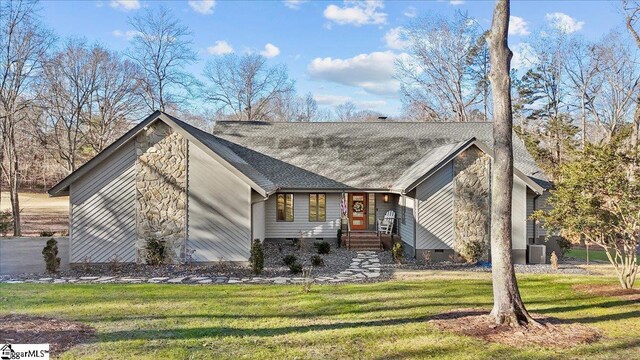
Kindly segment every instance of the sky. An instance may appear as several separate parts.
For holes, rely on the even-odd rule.
[[[267,57],[270,64],[286,64],[290,77],[296,80],[296,87],[299,94],[311,93],[320,106],[331,107],[351,100],[359,109],[371,109],[392,117],[401,113],[399,83],[393,77],[395,59],[407,51],[406,44],[398,35],[402,29],[421,17],[434,15],[451,16],[457,11],[462,11],[475,18],[484,29],[489,29],[494,2],[477,0],[429,1],[306,1],[302,0],[268,1],[212,1],[85,0],[67,1],[42,0],[42,20],[62,39],[69,37],[82,37],[115,50],[125,50],[133,33],[127,19],[144,9],[164,6],[190,28],[193,38],[193,45],[200,59],[187,70],[199,77],[207,61],[231,52],[241,55],[250,52],[257,52]],[[514,51],[514,66],[522,61],[522,52],[537,30],[545,26],[560,26],[567,32],[595,41],[614,29],[624,32],[623,18],[617,1],[512,1],[509,44]]]

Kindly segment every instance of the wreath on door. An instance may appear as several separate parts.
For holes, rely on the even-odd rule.
[[[363,202],[354,202],[353,207],[353,211],[356,212],[362,212],[364,210],[364,206]]]

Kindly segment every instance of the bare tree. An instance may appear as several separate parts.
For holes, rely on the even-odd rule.
[[[12,210],[14,236],[21,236],[19,195],[21,167],[17,141],[18,137],[17,130],[20,125],[28,119],[31,109],[34,105],[34,94],[32,87],[35,78],[41,69],[41,60],[54,40],[50,32],[45,29],[40,25],[36,16],[35,2],[27,1],[2,1],[0,6],[0,133],[2,142],[0,156],[0,168],[9,188],[9,194]]]
[[[103,49],[97,48],[94,54],[97,65],[96,83],[95,90],[91,95],[89,111],[86,126],[83,130],[85,141],[98,153],[123,133],[134,118],[142,117],[141,111],[144,105],[138,91],[142,85],[139,79],[140,72],[139,67],[129,60],[123,60],[118,53]]]
[[[639,49],[640,47],[640,1],[636,0],[623,0],[623,9],[625,13],[626,23],[627,29],[634,39]],[[634,125],[633,144],[636,151],[635,158],[637,162],[638,157],[637,153],[639,152],[640,126],[640,89],[639,87],[636,98],[636,108],[634,114]]]
[[[402,84],[401,91],[405,105],[416,103],[429,120],[442,121],[470,121],[469,110],[487,98],[487,82],[482,80],[483,76],[478,76],[483,70],[488,71],[487,63],[481,58],[487,53],[482,50],[484,45],[478,41],[483,35],[479,33],[477,22],[473,21],[461,14],[457,14],[454,20],[425,18],[415,23],[406,31],[411,44],[411,56],[396,61],[396,77]]]
[[[88,123],[92,99],[97,88],[98,84],[99,63],[98,58],[104,50],[97,46],[88,47],[84,41],[72,39],[67,41],[65,47],[50,58],[45,65],[40,87],[41,95],[41,104],[46,110],[46,119],[39,134],[57,156],[57,160],[66,168],[69,173],[75,171],[78,161],[78,152],[83,142],[82,129]]]
[[[336,115],[337,120],[342,122],[353,121],[354,118],[357,111],[356,106],[353,102],[346,102],[336,106],[334,110]]]
[[[206,100],[214,102],[218,109],[230,113],[235,120],[259,120],[272,118],[273,102],[278,99],[284,99],[294,91],[294,81],[290,80],[286,66],[282,65],[268,66],[265,57],[257,54],[248,54],[241,57],[234,54],[230,54],[215,59],[207,63],[204,74],[209,83],[205,95]]]
[[[512,53],[508,46],[508,32],[510,12],[510,0],[498,0],[495,7],[491,29],[487,38],[490,51],[491,72],[490,79],[493,101],[494,125],[493,129],[494,145],[494,156],[492,168],[492,177],[491,250],[494,302],[494,306],[491,313],[497,324],[516,326],[535,322],[528,313],[520,296],[513,265],[512,252],[512,202],[513,174],[512,113],[510,67]]]
[[[186,102],[198,84],[194,77],[184,69],[197,60],[197,55],[191,47],[192,43],[190,31],[165,8],[161,7],[155,10],[149,9],[130,19],[130,24],[137,33],[132,40],[132,45],[127,54],[142,70],[140,81],[143,86],[139,89],[147,106],[151,111],[158,110],[165,111],[166,107],[179,105]]]

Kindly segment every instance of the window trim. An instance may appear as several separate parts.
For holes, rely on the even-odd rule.
[[[276,196],[276,221],[279,222],[294,222],[295,220],[295,200],[294,193],[277,193]],[[279,207],[278,198],[281,194],[284,198],[284,219],[280,219],[279,216],[278,205]],[[288,195],[291,195],[291,220],[287,220],[287,212],[286,214],[288,201],[287,202]]]
[[[308,215],[308,221],[311,222],[319,222],[323,223],[326,222],[326,213],[327,197],[326,193],[309,193],[308,202],[308,210],[309,208]],[[319,215],[320,205],[319,199],[320,195],[324,195],[324,220],[321,220]],[[315,208],[316,212],[316,216],[315,220],[312,220],[311,215],[311,200],[312,196],[316,196],[316,203]]]

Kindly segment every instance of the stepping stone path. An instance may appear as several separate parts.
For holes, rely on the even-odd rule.
[[[247,278],[228,277],[222,276],[212,277],[206,276],[172,277],[156,277],[150,278],[134,277],[94,276],[85,276],[76,278],[68,277],[56,278],[8,279],[0,280],[0,282],[9,284],[28,283],[51,283],[55,284],[68,283],[145,283],[190,284],[288,284],[299,284],[303,283],[305,279],[301,277],[263,277],[259,276]],[[321,276],[313,278],[313,282],[320,283],[337,283],[360,282],[369,279],[374,279],[380,277],[382,268],[377,252],[373,251],[359,251],[356,256],[352,261],[348,268],[332,276]]]

